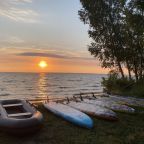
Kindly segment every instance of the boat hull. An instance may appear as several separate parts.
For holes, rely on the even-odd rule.
[[[1,115],[0,120],[0,129],[6,132],[8,132],[14,134],[21,134],[35,132],[42,126],[43,118],[42,114],[33,107],[30,104],[23,100],[2,100],[4,101],[0,101],[0,111]],[[19,104],[19,105],[21,104],[21,109],[25,110],[25,113],[21,113],[19,114],[17,113],[19,108],[18,109],[16,105],[15,107],[15,102]],[[25,114],[27,112],[29,114],[28,116]]]

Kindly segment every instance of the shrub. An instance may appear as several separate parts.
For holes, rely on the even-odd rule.
[[[107,78],[103,78],[102,82],[102,86],[103,85],[105,90],[111,93],[118,93],[123,92],[130,91],[135,83],[135,82],[132,78],[130,81],[127,77],[123,78],[120,77],[118,72],[113,70],[114,71],[110,71],[110,73],[109,73]]]

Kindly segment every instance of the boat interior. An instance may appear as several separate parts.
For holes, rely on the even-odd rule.
[[[28,118],[30,118],[32,115],[32,113],[27,111],[24,107],[22,103],[23,102],[16,100],[18,101],[8,101],[4,103],[2,103],[2,105],[6,112],[8,117],[11,117],[19,119]]]

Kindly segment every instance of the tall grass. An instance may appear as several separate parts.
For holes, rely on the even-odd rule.
[[[124,95],[143,97],[144,97],[144,79],[142,79],[136,82],[134,79],[128,79],[127,77],[123,78],[122,79],[116,71],[111,71],[108,76],[108,78],[103,78],[102,83],[103,87],[104,85],[104,90],[108,92],[113,94]]]

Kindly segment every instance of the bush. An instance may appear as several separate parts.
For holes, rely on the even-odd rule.
[[[123,78],[120,77],[118,72],[116,71],[110,71],[109,76],[108,74],[108,78],[103,78],[102,82],[102,86],[103,85],[105,90],[111,93],[120,94],[118,93],[124,92],[131,91],[134,85],[135,85],[135,81],[133,79],[129,80],[127,77]]]
[[[110,71],[110,73],[109,73],[107,78],[103,78],[102,83],[103,86],[105,91],[110,93],[113,94],[129,96],[133,96],[144,97],[144,78],[139,80],[139,81],[136,82],[134,79],[131,79],[131,80],[127,78],[128,77],[122,78],[120,77],[118,72],[116,71]]]

